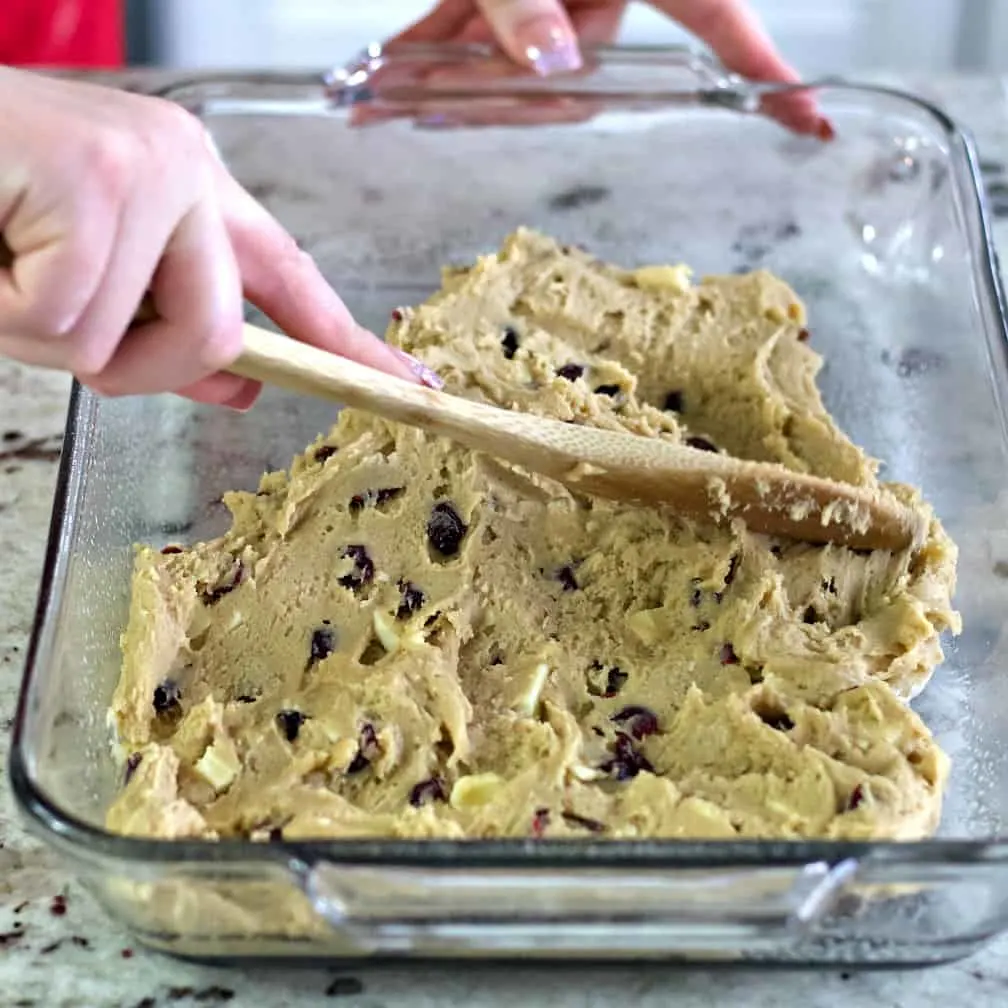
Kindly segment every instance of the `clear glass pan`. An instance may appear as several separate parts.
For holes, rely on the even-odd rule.
[[[10,762],[14,790],[25,815],[141,940],[177,954],[202,957],[439,956],[657,957],[802,963],[927,964],[966,954],[1008,925],[1008,645],[1003,630],[1008,601],[1008,447],[1003,402],[1008,386],[1004,305],[971,143],[942,112],[907,95],[825,82],[819,96],[838,133],[832,144],[794,137],[755,111],[760,95],[700,57],[677,50],[598,50],[582,77],[553,83],[518,76],[482,50],[421,47],[387,54],[375,48],[350,67],[326,75],[202,78],[169,94],[201,116],[233,171],[309,249],[362,322],[380,333],[393,307],[425,298],[439,283],[439,267],[493,249],[516,225],[531,225],[623,265],[686,261],[703,273],[767,266],[789,280],[808,304],[814,343],[828,361],[820,380],[828,406],[853,438],[887,463],[887,475],[923,486],[961,548],[959,605],[966,628],[917,706],[954,762],[945,815],[937,839],[908,844],[596,842],[575,843],[362,841],[270,844],[145,841],[110,835],[101,826],[116,781],[104,712],[119,671],[118,639],[127,608],[132,543],[203,539],[223,531],[222,491],[255,484],[263,470],[278,468],[333,420],[329,406],[273,392],[241,419],[168,397],[106,401],[74,388],[45,572]]]

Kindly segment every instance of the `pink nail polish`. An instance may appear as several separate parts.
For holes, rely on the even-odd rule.
[[[438,375],[419,360],[401,349],[395,348],[395,353],[410,369],[423,385],[438,391],[443,390],[445,382]]]
[[[556,73],[577,71],[583,64],[577,40],[566,24],[556,22],[549,18],[536,18],[519,27],[518,39],[529,62],[540,75],[547,76]]]

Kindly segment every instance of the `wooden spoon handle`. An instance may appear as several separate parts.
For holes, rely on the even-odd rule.
[[[570,424],[479,403],[394,378],[357,363],[251,325],[245,325],[245,350],[229,371],[297,392],[321,396],[453,439],[475,450],[492,454],[558,480],[576,492],[655,505],[669,505],[688,517],[722,524],[737,517],[755,531],[820,543],[833,542],[857,548],[897,550],[920,543],[927,531],[927,515],[878,490],[857,487],[791,471],[779,465],[753,462],[633,435]]]

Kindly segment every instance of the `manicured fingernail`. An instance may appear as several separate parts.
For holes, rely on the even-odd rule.
[[[518,31],[518,43],[522,48],[529,62],[540,75],[547,76],[555,73],[575,71],[581,68],[583,64],[577,40],[565,23],[559,23],[549,18],[535,18],[521,26]]]
[[[825,142],[832,141],[835,137],[835,131],[829,120],[825,118],[820,118],[817,129],[817,134],[820,139]]]
[[[445,383],[438,375],[419,360],[401,349],[395,348],[395,354],[404,362],[423,385],[438,391],[443,389]]]

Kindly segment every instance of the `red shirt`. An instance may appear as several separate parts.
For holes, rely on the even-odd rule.
[[[0,0],[0,63],[17,66],[43,66],[51,68],[118,68],[124,64],[124,40],[122,0]]]

